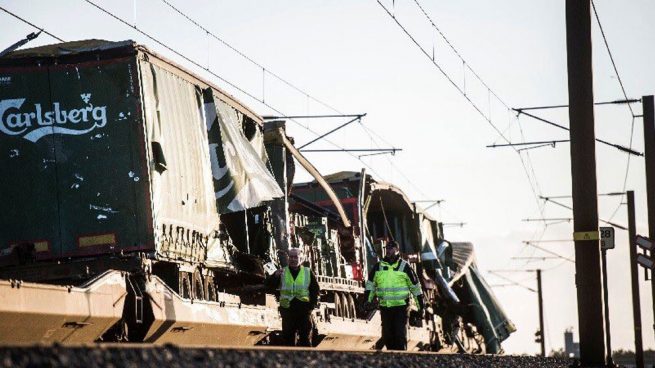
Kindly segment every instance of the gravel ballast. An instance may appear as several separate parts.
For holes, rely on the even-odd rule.
[[[354,352],[307,350],[251,349],[181,348],[173,346],[154,347],[150,346],[99,346],[82,347],[46,346],[24,347],[0,347],[0,366],[5,367],[136,367],[140,368],[209,367],[336,367],[344,368],[351,367],[472,367],[569,367],[572,361],[562,359],[527,356],[475,356],[451,354],[444,354],[369,352],[362,353]]]

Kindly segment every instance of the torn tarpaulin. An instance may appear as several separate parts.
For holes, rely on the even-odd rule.
[[[240,129],[241,124],[235,110],[220,99],[216,98],[211,89],[207,89],[203,92],[205,116],[207,125],[211,164],[216,199],[218,210],[221,214],[245,210],[245,209],[260,206],[263,202],[284,196],[281,190],[259,155]]]

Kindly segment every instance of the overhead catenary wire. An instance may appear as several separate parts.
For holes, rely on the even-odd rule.
[[[271,105],[267,104],[262,100],[261,101],[255,96],[251,94],[250,94],[246,91],[241,89],[234,84],[224,78],[223,78],[212,71],[205,67],[203,67],[197,63],[192,62],[192,60],[187,58],[183,55],[179,53],[176,53],[179,56],[190,62],[200,68],[208,72],[234,88],[238,90],[251,98],[252,98],[261,102],[268,107],[274,110],[276,109]],[[152,40],[156,42],[152,37],[144,32],[142,32],[135,25],[124,22],[126,25],[136,30],[141,32],[144,36],[151,38]],[[170,52],[175,52],[169,48],[168,48]],[[409,183],[413,182],[408,179],[407,179]],[[63,40],[58,38],[57,39],[63,42]],[[266,72],[267,72],[272,75],[267,69]],[[370,166],[366,165],[366,166],[370,168]],[[52,36],[52,35],[48,33],[48,34]],[[161,46],[165,47],[164,45]],[[311,129],[307,129],[310,130],[311,132]]]
[[[418,0],[414,0],[417,6],[432,26],[439,34],[454,53],[461,61],[463,66],[464,80],[464,91],[466,86],[466,70],[468,69],[483,86],[487,89],[489,102],[489,109],[491,109],[490,97],[492,96],[505,107],[508,112],[510,111],[510,107],[480,76],[463,57],[432,19],[427,12],[419,2]],[[535,200],[540,213],[543,215],[543,209],[536,198],[537,193],[541,194],[541,191],[531,159],[529,152],[526,152],[526,149],[518,149],[516,151],[521,158],[522,164],[530,182],[531,188],[533,184],[525,164],[521,156],[521,152],[525,152],[530,169],[534,179],[534,186],[536,187],[536,191],[532,188],[535,195]],[[525,138],[522,128],[519,123],[519,128],[523,142]],[[510,126],[500,134],[504,137],[504,133],[508,130]],[[489,111],[489,119],[492,117]],[[434,49],[433,51],[433,61],[434,59]],[[505,139],[509,141],[510,139]]]
[[[65,42],[63,39],[49,32],[42,27],[40,27],[19,16],[12,12],[11,12],[3,7],[0,7],[0,11],[1,10],[17,19],[18,19],[36,29],[40,30],[44,33],[53,38],[61,42]]]
[[[570,106],[567,104],[560,104],[558,105],[534,106],[517,108],[513,108],[513,110],[518,111],[540,110],[555,109],[567,108]],[[619,100],[596,102],[593,104],[597,106],[602,105],[628,104],[635,103],[639,103],[642,101],[639,99],[628,99],[626,100]]]
[[[168,1],[166,0],[160,0],[177,13],[199,28],[207,34],[227,47],[254,65],[261,69],[267,74],[268,74],[317,103],[339,114],[343,114],[334,107],[326,103],[311,95],[306,91],[297,86],[286,79],[273,72],[264,66],[233,46],[222,38],[212,32],[195,20],[183,12]]]
[[[602,139],[598,138],[594,138],[596,142],[598,142],[617,149],[624,152],[634,155],[639,156],[643,156],[643,153],[632,150],[632,148],[627,148],[618,144],[612,143]],[[523,112],[525,111],[515,109],[519,114],[523,114],[538,121],[548,124],[561,129],[569,131],[570,129],[567,127],[562,125],[540,117],[529,113]]]
[[[627,98],[627,93],[620,75],[601,22],[594,1],[592,0],[593,11],[597,22],[607,51],[613,68],[620,85],[625,101],[612,101],[606,103],[626,103],[630,112],[632,117],[629,148],[618,145],[610,144],[602,141],[602,143],[608,144],[625,152],[633,154],[640,154],[632,149],[634,134],[634,125],[636,116],[632,107],[631,103],[639,101]],[[455,54],[462,62],[464,68],[469,69],[472,74],[486,87],[489,93],[494,95],[499,102],[509,108],[504,102],[480,77],[471,67],[439,28],[421,5],[418,0],[414,1],[423,14],[428,20],[432,26],[441,36]],[[628,154],[625,174],[623,182],[623,193],[627,185],[627,181],[629,173],[631,155]],[[612,220],[622,205],[619,204],[611,216],[609,221]],[[518,150],[519,153],[524,150]],[[434,58],[434,50],[433,52],[433,60]],[[382,6],[379,0],[378,3]],[[530,153],[526,152],[527,156]]]
[[[278,114],[285,115],[285,114],[275,107],[259,98],[253,94],[246,91],[227,79],[216,73],[211,69],[202,65],[198,62],[177,51],[151,35],[142,30],[135,25],[131,24],[123,19],[90,0],[83,0],[86,2],[106,14],[143,35],[154,42],[190,63],[222,81],[243,94],[269,108]],[[362,163],[367,168],[380,177],[382,177],[377,171],[360,159],[353,153],[345,151],[348,154]],[[318,136],[319,134],[310,128],[294,120],[289,120]],[[344,148],[331,141],[326,139],[326,141],[337,148],[344,149]]]
[[[568,257],[566,257],[555,252],[549,250],[545,248],[539,246],[531,242],[526,242],[526,244],[530,246],[540,250],[546,253],[550,254],[563,260],[573,263],[576,261]]]
[[[538,292],[535,289],[524,285],[519,282],[512,279],[501,274],[500,272],[504,272],[506,271],[501,271],[489,270],[488,273],[493,274],[493,275],[511,283],[513,285],[521,287],[532,292]],[[518,272],[528,272],[530,271],[522,270],[515,270]]]
[[[507,110],[511,107],[506,103],[498,96],[477,73],[463,57],[453,45],[441,30],[434,22],[419,2],[418,0],[414,0],[414,1],[418,7],[433,27],[439,34],[450,48],[455,54],[462,62],[463,66],[471,72],[476,78],[487,90],[489,94],[494,96],[496,100],[500,102]]]
[[[600,30],[603,41],[619,84],[624,97],[626,100],[628,99],[626,90],[622,80],[612,53],[603,27],[594,1],[592,0],[591,3],[594,15]],[[634,134],[634,128],[636,115],[631,105],[627,104],[632,118],[630,132],[629,148],[632,149]],[[627,181],[629,174],[631,159],[630,155],[628,155],[626,165],[623,183],[622,192],[626,193]],[[621,207],[621,204],[623,200],[623,195],[619,203],[610,217],[610,222],[615,216]]]
[[[380,0],[376,0],[377,2],[394,21],[410,39],[431,62],[438,70],[450,83],[469,103],[485,120],[507,143],[511,143],[501,131],[481,109],[465,92],[453,79],[430,55],[425,49],[403,25],[398,20],[395,15],[390,12],[386,6],[384,6]]]
[[[612,65],[623,94],[625,100],[629,100],[623,82],[621,78],[608,42],[601,22],[594,1],[592,0],[591,2],[594,15],[600,30],[604,43],[605,47],[607,51]],[[630,104],[627,105],[630,110],[633,117],[635,114]]]
[[[512,143],[505,135],[493,122],[490,115],[485,114],[482,110],[466,93],[454,80],[415,38],[397,18],[380,0],[376,0],[379,5],[406,35],[419,49],[448,81],[484,119],[498,134],[506,143]],[[518,155],[534,196],[535,202],[540,213],[543,217],[543,205],[539,202],[538,197],[541,192],[539,184],[530,157],[529,152],[525,152],[530,168],[529,170],[520,151],[514,148]],[[507,109],[511,108],[493,91],[489,87],[470,66],[469,67],[463,58],[432,20],[419,3],[415,0],[416,3],[435,29],[439,32],[454,52],[467,67],[480,81],[487,89],[488,96],[492,95]],[[521,129],[521,134],[524,141],[525,139]],[[534,183],[531,176],[531,172],[534,177]]]
[[[277,109],[256,96],[240,88],[235,84],[219,75],[218,75],[207,67],[203,67],[203,66],[182,54],[168,47],[164,44],[160,42],[150,35],[138,28],[135,24],[131,24],[107,12],[103,9],[99,9],[112,16],[117,20],[147,37],[161,46],[165,48],[198,67],[206,71],[215,77],[221,80],[245,95],[260,102],[266,106],[279,113]],[[411,180],[410,180],[392,163],[396,170],[411,184],[418,189]],[[61,42],[65,42],[64,40],[48,32],[43,32],[45,33]],[[381,138],[376,132],[365,127],[365,130]],[[26,23],[38,29],[41,29],[31,23],[19,18]],[[376,172],[375,170],[365,163],[364,164],[365,166],[372,170],[372,172]],[[99,7],[97,4],[87,1],[89,4]],[[309,127],[302,126],[306,129],[313,132]],[[425,193],[423,197],[427,197]],[[382,176],[376,173],[380,177]]]
[[[571,210],[573,209],[572,207],[553,200],[551,197],[543,197],[542,195],[541,199],[542,199],[546,202],[550,202],[564,208]],[[624,230],[628,230],[628,228],[622,225],[618,224],[615,223],[610,220],[605,220],[599,217],[599,221],[618,228]]]
[[[197,27],[209,36],[218,41],[237,54],[260,69],[265,73],[270,75],[298,92],[304,95],[309,99],[344,117],[349,116],[344,114],[333,106],[321,100],[272,71],[268,68],[247,55],[232,45],[221,37],[220,37],[192,18],[175,6],[168,0],[160,0],[178,14]],[[390,146],[395,146],[383,138],[373,130],[367,127],[363,124],[359,124],[367,133],[371,133],[375,135]],[[317,136],[320,134],[302,124],[301,124],[291,117],[283,116],[279,118],[286,118]],[[355,156],[355,155],[348,153],[353,157],[357,159],[379,177],[386,179],[360,159],[366,155]],[[406,174],[399,168],[387,157],[390,164],[403,178],[407,178]],[[408,183],[424,197],[430,197],[425,194],[410,180],[406,179]],[[326,138],[326,141],[335,146],[338,146]],[[261,101],[263,104],[263,96]]]

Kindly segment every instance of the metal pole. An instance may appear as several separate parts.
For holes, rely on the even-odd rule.
[[[342,149],[303,149],[299,152],[311,152],[315,153],[319,152],[323,153],[328,152],[382,152],[394,154],[398,151],[402,151],[402,148],[378,148],[374,149],[362,148],[346,148]]]
[[[533,106],[529,107],[513,108],[512,110],[519,112],[526,110],[537,110],[550,109],[565,108],[570,107],[567,105],[549,105],[545,106]],[[622,104],[626,104],[637,103],[641,101],[638,99],[625,99],[621,100],[607,101],[599,102],[595,102],[594,105]]]
[[[361,117],[366,115],[366,113],[362,114],[345,114],[311,115],[300,115],[278,116],[274,116],[266,115],[261,117],[265,120],[274,120],[285,119],[283,120],[292,119],[309,119],[332,118],[344,118]]]
[[[494,144],[485,146],[488,148],[505,147],[525,146],[526,145],[537,145],[542,144],[553,145],[553,146],[557,143],[562,143],[569,142],[569,140],[552,140],[548,141],[544,141],[524,142],[520,143],[500,144]]]
[[[365,204],[364,202],[366,185],[366,172],[365,168],[362,168],[360,176],[360,182],[358,196],[358,210],[359,226],[360,230],[359,232],[361,244],[362,259],[361,261],[363,266],[362,269],[362,274],[363,280],[368,280],[368,260],[369,254],[367,245],[366,220],[364,208]]]
[[[632,298],[633,313],[635,344],[635,350],[636,364],[637,368],[643,368],[644,366],[642,335],[642,329],[640,303],[640,296],[638,274],[637,253],[636,246],[634,243],[636,236],[635,214],[634,193],[633,191],[627,191],[628,218],[629,226],[629,246],[630,262],[631,276]]]
[[[648,214],[649,238],[655,239],[655,167],[652,165],[655,165],[655,123],[654,96],[642,96],[643,119],[644,125],[644,137],[645,157],[647,202]],[[655,319],[655,277],[651,277],[651,285],[653,301],[653,314]],[[651,257],[655,257],[655,252],[651,252]],[[655,328],[655,323],[653,327]]]
[[[603,284],[603,288],[605,320],[607,356],[607,362],[608,366],[613,366],[612,352],[611,343],[611,334],[609,314],[608,284],[607,268],[607,264],[606,249],[602,249],[602,262]]]
[[[612,143],[599,138],[593,138],[598,142],[615,148],[627,153],[639,156],[643,156],[643,153],[634,150],[630,148],[625,147],[618,144]],[[545,119],[526,112],[519,112],[524,115],[525,115],[534,119],[548,124],[559,128],[565,130],[571,130],[562,125]]]
[[[544,319],[543,316],[543,301],[542,288],[541,269],[536,269],[537,276],[538,296],[539,316],[539,320],[541,336],[540,342],[541,348],[541,356],[544,357],[546,356],[545,343]]]
[[[299,147],[298,150],[300,150],[309,145],[319,140],[336,131],[356,121],[361,120],[362,117],[366,116],[366,112],[365,114],[358,116],[343,124],[325,133],[311,141]]]
[[[605,366],[605,357],[600,249],[598,229],[597,186],[596,176],[593,92],[590,0],[566,0],[567,55],[569,103],[570,138],[574,228],[577,296],[580,340],[580,359],[583,366]]]

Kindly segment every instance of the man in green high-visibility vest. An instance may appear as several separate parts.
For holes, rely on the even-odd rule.
[[[424,303],[421,286],[415,272],[407,262],[400,257],[398,242],[391,241],[385,246],[386,254],[383,260],[374,265],[369,274],[369,278],[365,286],[365,309],[370,310],[375,308],[374,301],[376,297],[380,307],[382,330],[382,341],[388,350],[407,350],[408,311],[410,298],[414,299],[421,312]]]
[[[320,289],[316,278],[311,269],[302,265],[302,254],[298,248],[291,248],[288,252],[288,265],[276,271],[271,278],[267,280],[267,284],[276,286],[279,293],[279,309],[282,319],[282,336],[287,346],[312,346],[312,336],[313,324],[311,314],[313,309],[317,306]]]

